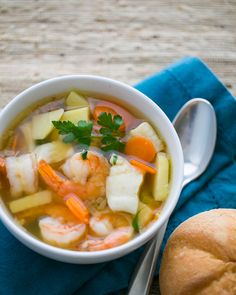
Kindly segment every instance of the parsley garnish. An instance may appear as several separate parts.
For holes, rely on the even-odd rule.
[[[102,126],[99,131],[102,136],[102,145],[101,149],[105,151],[113,150],[122,151],[124,150],[125,144],[125,143],[121,141],[121,137],[123,136],[123,133],[119,131],[120,127],[124,124],[124,122],[121,116],[117,115],[116,114],[113,118],[111,113],[102,112],[99,116],[98,119],[97,123],[101,126]]]
[[[112,132],[116,131],[125,123],[120,115],[115,115],[113,118],[111,113],[102,112],[99,116],[98,119],[97,123],[105,128],[102,129],[108,130],[106,131]]]
[[[118,158],[119,157],[115,154],[114,156],[113,154],[112,163],[114,165],[116,165]]]
[[[59,130],[59,134],[64,135],[63,141],[66,143],[70,143],[74,141],[78,141],[77,142],[86,146],[89,146],[91,141],[91,132],[92,134],[93,123],[82,120],[80,120],[77,124],[77,125],[74,124],[70,121],[52,121],[52,122],[55,127],[55,128]]]
[[[123,151],[126,144],[120,140],[125,134],[119,130],[124,123],[124,122],[121,116],[117,115],[113,117],[111,113],[104,112],[99,115],[97,123],[101,126],[99,133],[102,135],[97,137],[101,139],[101,149],[104,151],[108,151],[112,150]],[[85,151],[90,146],[92,137],[95,138],[97,136],[92,136],[93,124],[92,122],[88,122],[81,119],[76,125],[70,121],[52,121],[55,128],[59,130],[59,134],[64,135],[63,141],[66,143],[76,142],[85,146]],[[87,155],[85,152],[83,156],[82,154],[83,159],[86,159]]]
[[[87,158],[88,150],[83,150],[81,154],[83,160],[86,160]]]

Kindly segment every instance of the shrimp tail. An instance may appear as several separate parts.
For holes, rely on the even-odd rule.
[[[73,214],[77,217],[80,222],[87,224],[89,223],[89,212],[87,208],[81,199],[76,195],[72,193],[68,195],[64,198],[64,199],[67,206]]]
[[[47,185],[59,195],[59,196],[64,197],[70,193],[74,193],[77,195],[81,198],[86,195],[86,188],[80,185],[62,177],[45,161],[44,160],[40,160],[38,165],[38,169],[39,173]]]
[[[121,245],[129,241],[132,237],[133,233],[133,229],[130,227],[121,227],[113,232],[103,239],[91,239],[86,241],[80,245],[81,249],[83,250],[85,249],[89,251],[97,251],[104,250],[116,247]]]
[[[88,210],[80,198],[74,192],[78,191],[79,187],[80,186],[73,185],[70,181],[66,180],[59,176],[56,172],[46,161],[42,160],[41,160],[38,165],[38,170],[45,183],[60,196],[64,198],[65,203],[70,210],[80,221],[81,222],[87,224],[89,221],[89,212]]]
[[[40,160],[38,164],[38,169],[39,173],[46,184],[52,189],[59,195],[62,197],[64,197],[64,195],[61,189],[65,181],[62,177],[59,176],[56,172],[46,161],[42,160]]]

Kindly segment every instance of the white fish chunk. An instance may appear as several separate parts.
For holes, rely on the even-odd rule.
[[[144,178],[144,174],[139,170],[133,166],[124,158],[115,154],[116,160],[114,162],[114,154],[110,160],[111,164],[116,164],[111,167],[109,176],[107,177],[106,186],[106,193],[108,204],[111,210],[116,211],[122,211],[127,212],[132,214],[136,214],[138,209],[139,198],[138,196],[140,188]]]

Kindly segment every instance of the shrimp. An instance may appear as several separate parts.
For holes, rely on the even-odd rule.
[[[92,238],[84,242],[80,245],[79,249],[83,251],[87,250],[88,251],[97,251],[109,249],[123,244],[127,242],[131,239],[133,235],[133,231],[132,227],[120,227],[112,232],[104,238],[103,239],[93,238],[92,240]]]
[[[39,220],[39,226],[41,234],[43,240],[53,245],[61,247],[65,247],[70,246],[79,241],[86,235],[86,230],[87,228],[85,224],[79,223],[75,216],[71,213],[69,209],[62,205],[54,205],[52,206],[48,206],[44,208],[44,214],[47,215]]]
[[[115,247],[127,242],[132,238],[133,234],[133,230],[131,226],[131,220],[127,214],[108,213],[100,216],[94,216],[90,218],[89,224],[90,234],[91,232],[90,238],[79,245],[79,249],[81,250],[94,251],[103,250]]]
[[[20,197],[24,193],[28,194],[32,194],[37,191],[38,183],[38,178],[36,160],[34,154],[27,154],[17,157],[9,157],[5,159],[6,174],[10,184],[11,193],[13,197]]]
[[[79,224],[63,223],[60,218],[48,217],[43,217],[39,222],[39,226],[40,230],[43,240],[53,245],[61,247],[67,247],[79,241],[85,235],[86,231],[86,225],[84,224]]]
[[[96,235],[101,237],[109,235],[114,229],[114,228],[109,217],[110,216],[106,216],[101,218],[97,217],[91,217],[89,223],[90,230]]]
[[[106,179],[109,173],[109,165],[106,159],[102,156],[96,153],[92,152],[88,152],[87,159],[83,160],[80,152],[76,154],[65,162],[61,169],[68,178],[64,177],[57,172],[49,165],[43,160],[40,161],[38,165],[38,170],[41,176],[48,186],[52,188],[59,196],[64,197],[70,193],[74,193],[82,199],[84,200],[97,198],[105,195],[105,191]]]
[[[130,217],[131,216],[126,213],[109,213],[105,214],[101,214],[100,216],[92,216],[89,221],[89,227],[91,232],[95,235],[101,237],[109,235],[113,231],[118,228],[122,227],[126,227],[130,226],[132,221]]]

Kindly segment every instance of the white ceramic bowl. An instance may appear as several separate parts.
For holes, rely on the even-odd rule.
[[[43,255],[51,258],[57,260],[70,263],[84,264],[104,262],[118,258],[140,247],[154,236],[173,211],[178,200],[182,186],[183,172],[183,156],[181,146],[177,135],[170,121],[160,108],[146,96],[137,90],[123,83],[103,77],[82,75],[75,75],[71,76],[65,76],[52,79],[42,82],[27,89],[14,98],[2,111],[0,118],[0,137],[12,121],[25,109],[46,97],[65,92],[76,88],[86,92],[106,94],[106,96],[116,97],[118,102],[122,105],[137,111],[150,121],[155,128],[160,131],[168,147],[172,162],[172,177],[170,193],[161,213],[160,217],[150,228],[127,243],[115,248],[107,250],[94,252],[79,252],[61,249],[49,245],[39,240],[31,235],[22,227],[16,223],[2,201],[0,203],[0,216],[2,221],[11,233],[24,244],[33,250]]]

